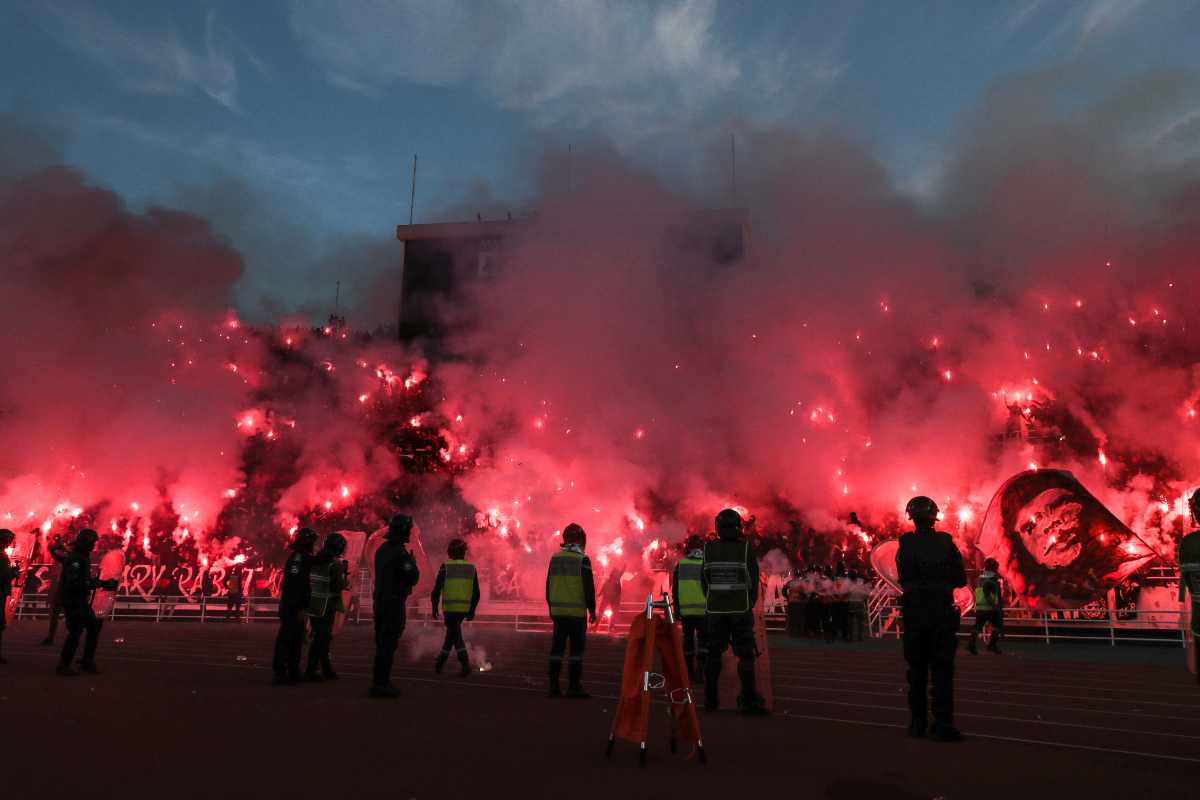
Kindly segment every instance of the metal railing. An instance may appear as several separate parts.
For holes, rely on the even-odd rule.
[[[1149,610],[1087,609],[1041,611],[1022,608],[1006,608],[1003,612],[1003,638],[1009,640],[1023,640],[1040,641],[1046,644],[1057,641],[1105,643],[1112,647],[1121,644],[1153,644],[1186,647],[1188,643],[1187,610]],[[869,618],[869,629],[873,637],[880,638],[888,635],[901,636],[903,625],[898,598],[889,594],[879,604],[875,614]],[[959,636],[969,636],[974,626],[976,616],[972,613],[963,616]]]

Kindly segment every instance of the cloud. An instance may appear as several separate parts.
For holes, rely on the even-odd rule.
[[[182,95],[198,91],[229,110],[237,110],[238,74],[234,51],[241,48],[229,30],[220,24],[215,13],[210,11],[206,17],[203,41],[194,47],[182,41],[173,26],[162,32],[136,30],[94,8],[53,3],[45,6],[47,25],[51,32],[62,44],[95,62],[112,73],[123,87],[131,91],[150,94]],[[262,72],[262,63],[249,54],[248,59]]]
[[[663,3],[508,2],[479,5],[462,0],[447,0],[431,5],[411,0],[389,2],[293,3],[290,15],[290,27],[303,48],[323,68],[332,84],[359,91],[378,92],[399,81],[436,86],[468,85],[480,88],[503,107],[530,114],[537,126],[599,127],[620,140],[637,139],[714,114],[744,111],[756,117],[774,118],[808,102],[828,88],[842,71],[828,53],[802,54],[795,46],[735,48],[718,32],[716,0],[675,0]]]

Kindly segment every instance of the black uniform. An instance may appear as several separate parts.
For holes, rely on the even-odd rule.
[[[446,627],[446,632],[441,651],[438,657],[439,670],[446,661],[452,648],[456,650],[460,661],[466,671],[469,658],[462,632],[463,620],[473,619],[481,598],[481,593],[477,569],[474,574],[472,596],[469,609],[465,614],[460,612],[444,612],[443,616]],[[436,615],[444,588],[446,575],[446,567],[444,563],[439,569],[431,596],[431,608]]]
[[[310,600],[310,581],[311,555],[297,551],[291,553],[285,563],[280,589],[279,610],[280,626],[275,646],[273,669],[277,680],[299,680],[301,676],[300,668],[305,629],[305,612]]]
[[[377,688],[389,687],[392,667],[396,650],[406,623],[406,600],[419,580],[419,571],[415,559],[402,542],[387,538],[375,553],[375,582],[373,598],[376,648],[373,673],[373,685]]]
[[[89,554],[76,549],[69,552],[63,560],[59,594],[65,617],[68,634],[61,654],[60,668],[65,669],[69,668],[76,654],[81,636],[86,632],[86,636],[81,663],[86,669],[94,669],[99,635],[103,624],[93,611],[91,600],[93,591],[101,586],[100,581],[92,577]]]
[[[899,578],[902,589],[903,647],[908,667],[908,700],[914,728],[924,726],[928,718],[928,679],[932,676],[932,708],[935,725],[953,726],[953,674],[960,614],[953,601],[953,589],[967,585],[961,555],[949,534],[928,529],[907,533],[900,538],[897,559]]]
[[[742,698],[749,703],[757,702],[754,662],[756,655],[753,608],[756,604],[760,578],[757,560],[745,541],[739,538],[735,540],[723,539],[706,543],[701,581],[703,590],[709,601],[707,644],[708,650],[705,666],[706,698],[708,706],[714,708],[719,704],[718,690],[723,654],[731,645],[738,662],[738,672],[742,688]],[[736,613],[713,613],[712,587],[715,582],[712,566],[715,562],[743,560],[748,580],[746,587],[747,611]]]
[[[5,663],[2,654],[2,644],[3,634],[6,628],[7,604],[12,591],[12,585],[17,576],[17,572],[10,562],[4,550],[0,548],[0,664]]]
[[[242,568],[234,567],[229,574],[226,582],[227,596],[226,606],[227,610],[227,618],[232,618],[241,614],[244,598],[242,586]]]

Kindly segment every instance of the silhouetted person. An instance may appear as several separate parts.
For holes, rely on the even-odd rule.
[[[48,619],[48,630],[47,635],[41,643],[42,646],[53,646],[59,619],[63,613],[63,608],[61,596],[62,582],[62,565],[65,561],[69,551],[57,540],[49,545],[48,552],[54,563],[51,567],[48,582],[50,587],[47,599]]]
[[[371,697],[389,698],[398,696],[399,690],[391,684],[391,672],[396,650],[406,624],[406,601],[419,580],[419,571],[415,559],[406,547],[411,537],[414,522],[408,515],[398,514],[391,518],[384,541],[374,555],[375,583],[373,596],[375,635],[375,653],[373,669],[373,682],[369,692]]]
[[[1200,685],[1200,654],[1197,650],[1200,637],[1200,530],[1192,532],[1181,538],[1178,548],[1178,560],[1180,572],[1179,599],[1181,603],[1185,601],[1189,591],[1191,598],[1191,615],[1192,655],[1196,669],[1196,680]],[[1195,491],[1190,498],[1190,508],[1194,521],[1200,522],[1200,491]]]
[[[15,542],[15,533],[8,529],[0,529],[0,666],[7,663],[3,657],[3,636],[6,628],[8,600],[12,592],[13,583],[17,577],[17,571],[9,560],[6,550]]]
[[[761,715],[769,713],[756,689],[755,667],[756,647],[753,612],[759,587],[759,567],[748,542],[742,537],[743,521],[735,509],[724,509],[715,518],[718,540],[706,542],[703,554],[702,585],[706,600],[706,613],[708,629],[708,654],[706,664],[706,708],[712,712],[719,708],[719,682],[723,652],[731,646],[738,659],[738,673],[741,685],[738,706],[744,714]]]
[[[63,676],[73,676],[77,674],[71,666],[78,648],[80,638],[86,631],[86,639],[80,665],[83,670],[91,674],[98,673],[95,657],[100,632],[103,624],[92,609],[92,596],[95,589],[102,588],[115,591],[120,583],[115,579],[100,581],[91,576],[90,554],[98,541],[98,534],[92,529],[83,529],[77,535],[71,550],[64,559],[61,586],[61,596],[68,634],[62,651],[57,673]]]
[[[278,612],[280,621],[275,647],[273,666],[275,685],[289,685],[301,679],[300,665],[306,628],[305,612],[310,600],[310,572],[312,553],[318,535],[314,529],[302,528],[296,532],[290,546],[292,551],[285,563],[281,582]]]
[[[702,582],[704,542],[700,536],[692,535],[686,540],[684,557],[679,560],[672,574],[672,593],[675,613],[681,622],[683,638],[683,653],[690,681],[696,684],[704,673],[708,654],[706,604]]]
[[[341,593],[349,586],[348,565],[342,557],[346,549],[347,542],[344,536],[336,532],[328,535],[321,550],[312,560],[310,567],[310,597],[308,609],[313,636],[304,677],[306,681],[332,680],[338,677],[331,663],[331,647],[336,615],[345,611]]]
[[[921,496],[911,499],[905,510],[915,525],[915,531],[901,535],[896,561],[902,591],[903,647],[908,667],[908,700],[911,716],[909,732],[913,736],[924,736],[928,729],[928,711],[930,699],[927,689],[930,676],[932,680],[933,737],[939,741],[959,741],[963,736],[953,725],[953,674],[960,614],[953,600],[953,589],[967,585],[960,552],[949,534],[934,530],[939,509],[931,498]]]
[[[996,559],[990,558],[985,560],[984,569],[974,593],[975,615],[974,624],[967,650],[972,654],[977,654],[977,639],[986,624],[990,623],[992,627],[992,635],[986,649],[1000,655],[999,642],[1003,628],[1003,610],[1002,597],[998,575],[998,563]]]

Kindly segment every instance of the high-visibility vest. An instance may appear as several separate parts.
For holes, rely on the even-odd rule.
[[[310,586],[310,599],[308,613],[312,616],[320,618],[325,615],[330,601],[333,595],[331,583],[331,570],[333,562],[313,563],[309,574]]]
[[[974,591],[975,603],[976,610],[982,612],[988,612],[994,609],[994,603],[991,595],[987,592],[981,583]]]
[[[680,615],[684,617],[704,616],[706,609],[706,600],[702,586],[701,579],[704,560],[690,557],[683,557],[678,563],[676,570],[678,595],[676,599]]]
[[[550,611],[552,617],[586,617],[586,607],[582,571],[583,554],[572,550],[562,549],[552,557],[549,566],[549,589]]]
[[[707,584],[706,611],[710,614],[739,614],[748,612],[750,608],[750,575],[746,564],[749,553],[747,541],[719,541],[707,542],[704,553],[703,569]]]
[[[444,565],[444,578],[442,598],[443,611],[447,613],[460,613],[465,614],[469,612],[474,593],[476,569],[474,565],[464,560],[447,560]]]

